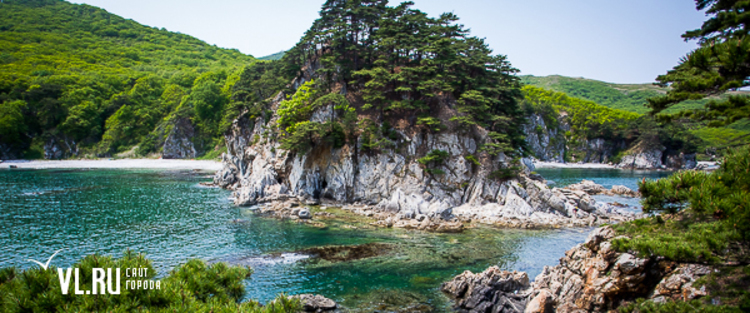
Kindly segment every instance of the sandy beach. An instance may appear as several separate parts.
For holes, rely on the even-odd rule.
[[[616,169],[616,167],[612,165],[596,163],[566,163],[548,162],[544,162],[536,161],[533,163],[536,168],[571,168],[594,169]]]
[[[0,168],[8,169],[12,165],[20,169],[46,169],[69,168],[113,169],[190,169],[215,171],[221,169],[221,163],[216,161],[202,160],[149,159],[99,159],[97,160],[6,160],[0,164]]]

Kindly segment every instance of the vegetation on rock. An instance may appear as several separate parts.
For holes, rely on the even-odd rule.
[[[315,68],[315,76],[319,78],[315,93],[319,96],[335,93],[345,95],[358,115],[367,114],[376,125],[392,120],[407,118],[405,126],[422,127],[429,131],[438,132],[446,129],[445,124],[476,125],[489,130],[489,141],[485,143],[485,150],[491,154],[516,152],[524,146],[524,138],[518,126],[523,122],[522,112],[516,101],[520,95],[516,69],[511,67],[505,56],[494,55],[482,39],[468,36],[468,30],[458,23],[455,15],[446,13],[437,18],[428,17],[425,13],[411,8],[414,3],[406,2],[390,8],[385,0],[355,1],[329,1],[323,5],[319,18],[296,46],[284,55],[281,67],[292,76],[304,76],[303,69]],[[439,113],[447,101],[455,102],[453,117],[441,117]],[[381,145],[383,136],[366,139],[371,147]],[[356,135],[368,132],[369,123],[365,122]],[[284,125],[292,130],[298,129],[295,125]],[[370,130],[368,136],[376,134]]]

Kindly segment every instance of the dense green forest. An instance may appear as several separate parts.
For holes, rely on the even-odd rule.
[[[563,119],[568,122],[570,130],[562,134],[562,138],[557,138],[553,140],[565,140],[567,148],[566,159],[571,154],[586,155],[584,150],[589,148],[584,141],[600,138],[613,142],[625,142],[625,147],[622,152],[629,147],[641,141],[649,146],[659,145],[663,146],[670,152],[696,153],[700,149],[705,149],[706,143],[681,124],[659,124],[650,116],[604,106],[591,101],[573,97],[567,94],[529,85],[522,88],[524,98],[522,105],[527,114],[539,114],[544,120],[547,127],[558,128]],[[620,156],[611,161],[617,163]]]
[[[213,149],[219,137],[223,109],[229,105],[234,83],[239,80],[244,68],[253,64],[255,59],[237,51],[217,48],[190,36],[149,27],[122,18],[95,7],[56,0],[8,0],[0,4],[0,133],[0,152],[18,157],[41,158],[41,144],[53,139],[75,145],[80,155],[110,156],[139,144],[141,154],[155,152],[178,118],[189,119],[196,128],[195,144],[203,151]]]
[[[387,1],[325,2],[319,18],[296,46],[284,54],[282,60],[266,63],[232,50],[219,49],[188,36],[143,26],[94,7],[55,0],[14,0],[1,3],[0,96],[3,123],[0,127],[0,152],[6,157],[40,158],[45,144],[53,142],[67,152],[64,156],[111,156],[126,152],[137,155],[157,154],[173,132],[186,133],[199,154],[216,155],[221,149],[222,133],[241,112],[254,116],[267,113],[267,99],[312,66],[316,66],[314,76],[320,78],[302,107],[335,103],[342,109],[349,108],[368,116],[353,128],[342,120],[331,121],[328,125],[306,125],[281,134],[289,147],[302,147],[342,136],[346,142],[363,137],[368,147],[377,149],[384,138],[377,126],[407,116],[409,120],[398,125],[433,131],[445,130],[447,125],[476,125],[490,130],[490,138],[482,147],[489,153],[514,153],[525,144],[519,126],[524,120],[518,104],[520,84],[505,56],[494,54],[480,38],[471,37],[453,13],[431,18],[407,2],[395,7],[387,7]],[[446,100],[458,102],[451,119],[437,117]],[[297,114],[292,122],[299,123],[306,117]],[[344,102],[335,94],[348,92]],[[294,135],[296,129],[307,132]]]
[[[582,78],[575,78],[556,75],[541,77],[527,75],[521,77],[522,82],[529,85],[564,93],[572,97],[588,100],[607,107],[646,115],[650,109],[647,107],[648,99],[665,95],[668,89],[652,84],[616,84]],[[700,138],[703,142],[700,146],[700,152],[711,151],[737,145],[750,136],[750,123],[746,120],[737,122],[725,127],[706,127],[705,123],[683,120],[691,133]],[[664,113],[674,113],[684,110],[703,108],[711,99],[694,99],[683,101],[667,109]],[[712,97],[718,99],[724,99],[732,95],[745,95],[750,93],[743,91],[735,91]]]

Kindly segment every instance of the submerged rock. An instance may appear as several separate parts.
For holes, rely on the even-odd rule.
[[[580,183],[570,185],[564,188],[565,189],[575,191],[581,191],[586,193],[590,195],[597,195],[601,194],[606,195],[617,195],[627,197],[638,197],[641,195],[636,191],[634,191],[625,186],[621,185],[615,185],[609,190],[598,184],[592,181],[583,179]]]
[[[338,262],[349,261],[373,257],[386,254],[392,250],[392,245],[383,243],[366,243],[368,244],[340,246],[327,246],[310,248],[298,251],[297,253],[306,254],[332,262]]]
[[[312,218],[312,214],[311,214],[309,209],[307,208],[302,208],[304,209],[300,209],[300,210],[297,214],[300,219],[310,219]]]
[[[337,308],[337,303],[330,299],[320,295],[306,294],[301,294],[290,297],[293,299],[299,299],[302,306],[303,312],[321,312],[332,311]]]

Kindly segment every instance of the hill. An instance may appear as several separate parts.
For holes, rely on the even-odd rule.
[[[541,77],[528,75],[521,77],[521,81],[525,84],[565,93],[570,96],[591,101],[607,107],[642,114],[648,113],[648,109],[645,105],[648,98],[665,94],[668,89],[651,84],[617,84],[582,78],[577,78],[555,75]],[[705,144],[701,146],[701,152],[707,148],[721,148],[735,144],[740,140],[750,135],[750,123],[743,121],[723,128],[707,128],[701,125],[690,125],[691,132],[703,140]],[[686,101],[664,112],[673,113],[686,109],[692,109],[704,106],[709,100],[700,100],[698,101]],[[745,94],[750,95],[748,91],[736,91],[728,94]]]
[[[282,59],[283,57],[286,53],[286,51],[282,51],[277,53],[276,53],[266,56],[258,58],[260,60],[262,60],[273,61]]]
[[[215,110],[228,101],[228,91],[245,66],[255,62],[254,58],[235,50],[221,49],[190,36],[142,25],[88,5],[79,5],[57,0],[6,0],[0,6],[0,110],[3,114],[0,130],[0,155],[20,157],[25,150],[26,157],[40,157],[44,146],[63,148],[69,153],[82,154],[113,155],[141,142],[161,123],[181,108],[184,116],[204,125],[198,132],[205,146],[210,146],[219,124],[216,117],[193,115],[196,104],[200,107],[201,96],[212,102],[201,104]]]

